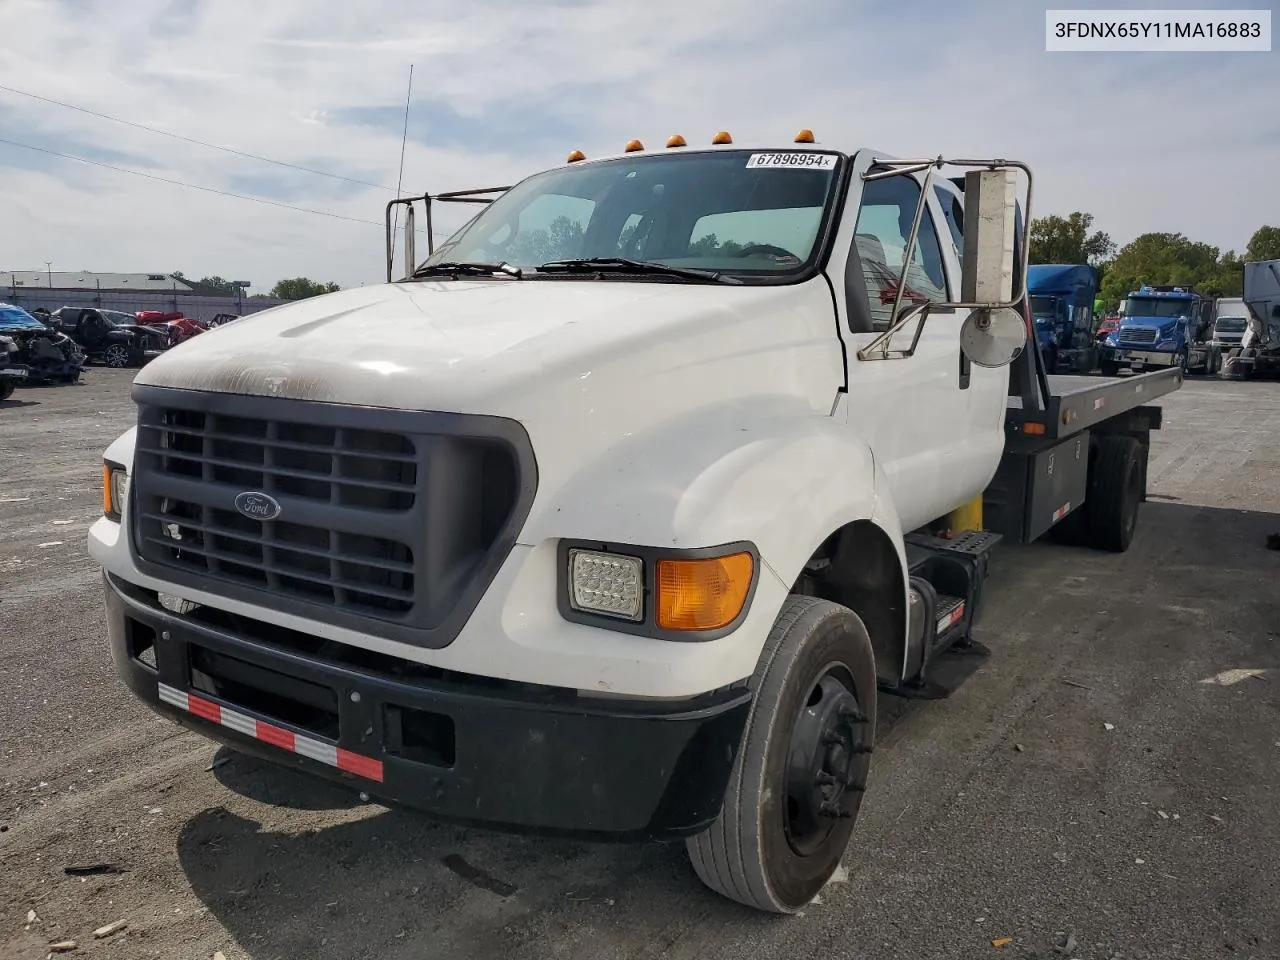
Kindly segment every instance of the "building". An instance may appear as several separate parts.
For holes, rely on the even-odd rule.
[[[287,302],[276,298],[248,298],[243,295],[244,283],[238,295],[230,296],[187,279],[161,273],[107,273],[27,270],[23,271],[0,271],[0,299],[18,305],[29,311],[42,307],[51,310],[66,306],[88,307],[93,306],[130,313],[146,310],[178,311],[197,320],[209,320],[218,314],[242,315],[255,312]]]

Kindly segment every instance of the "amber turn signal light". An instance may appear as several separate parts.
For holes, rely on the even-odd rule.
[[[732,624],[742,612],[750,590],[754,573],[754,561],[751,553],[742,552],[720,557],[686,560],[661,560],[657,562],[656,581],[656,621],[660,629],[681,631],[697,631],[716,630]]]

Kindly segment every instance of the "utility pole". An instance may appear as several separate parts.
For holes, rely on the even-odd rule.
[[[51,260],[46,260],[48,283],[49,288],[52,289],[51,262]]]

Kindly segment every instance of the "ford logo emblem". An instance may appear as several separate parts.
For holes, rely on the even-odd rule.
[[[250,519],[266,521],[276,518],[281,513],[281,506],[273,497],[261,492],[246,491],[239,494],[235,497],[234,504],[238,512]]]

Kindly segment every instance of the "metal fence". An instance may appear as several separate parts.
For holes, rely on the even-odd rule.
[[[63,307],[98,307],[132,314],[143,310],[180,311],[184,316],[203,321],[210,321],[218,314],[248,315],[289,301],[275,298],[243,298],[232,296],[208,296],[172,293],[167,291],[104,291],[30,287],[18,285],[10,287],[0,287],[0,299],[21,307],[29,312],[42,307],[51,311]]]

